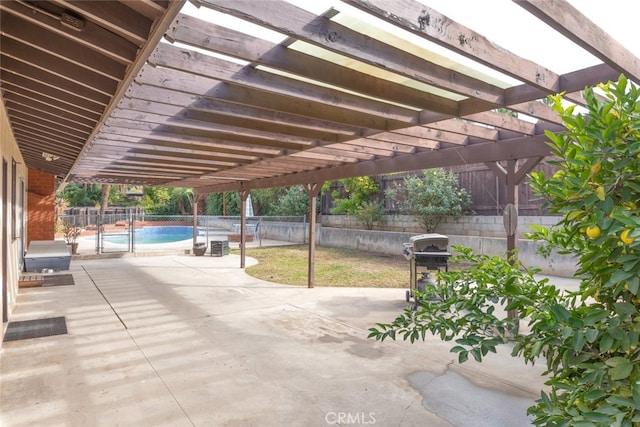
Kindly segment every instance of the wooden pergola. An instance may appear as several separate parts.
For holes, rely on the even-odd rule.
[[[581,105],[583,88],[625,76],[640,82],[640,59],[566,1],[518,0],[509,3],[528,19],[542,22],[595,58],[594,65],[561,74],[499,46],[487,37],[431,8],[428,0],[345,0],[319,14],[278,0],[194,0],[198,14],[183,13],[184,1],[52,1],[1,1],[0,79],[3,100],[17,141],[28,167],[56,174],[62,181],[194,188],[200,194],[239,190],[243,204],[252,189],[303,184],[312,200],[325,180],[484,162],[508,184],[509,203],[517,204],[517,185],[549,152],[544,131],[562,131],[558,116],[540,99],[562,92],[567,101]],[[246,26],[228,25],[242,20]],[[508,247],[516,247],[513,235]],[[216,11],[213,19],[203,16]]]

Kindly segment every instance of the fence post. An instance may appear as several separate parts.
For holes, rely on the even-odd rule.
[[[101,232],[103,220],[102,219],[102,215],[98,214],[96,216],[96,254],[100,254],[101,252],[101,241],[102,237]]]
[[[131,253],[135,253],[135,220],[136,220],[135,216],[131,210],[129,213],[129,231],[130,251]]]

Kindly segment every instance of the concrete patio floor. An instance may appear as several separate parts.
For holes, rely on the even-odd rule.
[[[421,343],[367,340],[369,326],[391,320],[405,308],[404,289],[351,288],[305,288],[280,285],[253,279],[241,271],[237,254],[223,257],[175,255],[105,259],[74,259],[70,265],[76,285],[21,289],[11,321],[65,316],[68,334],[5,342],[0,353],[0,426],[315,426],[340,425],[421,426],[528,426],[526,410],[540,394],[543,366],[526,366],[521,360],[510,358],[508,347],[479,364],[471,361],[459,366],[448,345],[432,337]]]

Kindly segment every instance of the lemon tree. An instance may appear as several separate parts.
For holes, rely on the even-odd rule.
[[[640,195],[640,92],[622,76],[618,82],[599,86],[603,99],[598,98],[592,88],[584,92],[588,114],[575,114],[574,107],[563,107],[560,97],[554,97],[554,109],[558,111],[567,131],[558,135],[548,134],[560,171],[548,178],[542,173],[532,174],[531,183],[535,191],[546,198],[551,212],[563,216],[557,226],[550,229],[538,229],[531,237],[545,241],[548,248],[575,255],[579,260],[577,275],[581,280],[580,291],[566,300],[561,316],[555,319],[560,332],[554,344],[556,348],[543,352],[549,368],[551,391],[533,411],[543,423],[574,425],[638,425],[640,421],[640,353],[638,346],[640,331],[640,238],[640,211],[637,204]],[[532,344],[534,336],[524,340]]]
[[[640,211],[637,205],[640,198],[640,90],[622,75],[618,81],[598,86],[599,96],[591,87],[584,91],[587,113],[579,113],[574,106],[564,106],[561,96],[552,97],[552,105],[564,122],[565,132],[548,135],[558,172],[548,177],[542,172],[532,174],[530,181],[535,192],[545,199],[550,212],[562,218],[555,227],[537,229],[528,236],[543,243],[543,253],[548,255],[553,251],[573,255],[579,260],[576,275],[581,281],[579,291],[565,293],[552,286],[547,280],[537,281],[534,276],[535,271],[499,258],[476,255],[468,248],[455,247],[459,259],[471,264],[471,269],[438,274],[439,286],[427,289],[423,305],[417,310],[408,309],[392,322],[370,328],[370,336],[380,340],[398,337],[413,341],[423,339],[429,333],[456,344],[452,349],[461,363],[472,357],[479,362],[500,344],[513,343],[512,355],[531,363],[541,360],[546,364],[547,389],[543,391],[537,404],[528,409],[535,425],[550,426],[640,426]],[[496,315],[496,304],[507,310],[518,310],[520,318],[529,322],[529,333],[508,338],[519,320]]]

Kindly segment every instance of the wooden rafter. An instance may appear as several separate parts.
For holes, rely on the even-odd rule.
[[[483,162],[503,162],[524,159],[525,166],[549,153],[544,131],[562,131],[562,123],[553,109],[539,100],[563,90],[567,100],[582,104],[581,91],[587,86],[616,79],[622,71],[638,80],[638,59],[565,1],[516,0],[519,5],[603,62],[561,75],[512,53],[487,38],[418,0],[344,0],[364,15],[352,15],[353,9],[332,9],[318,15],[281,0],[194,0],[199,5],[283,34],[282,41],[265,40],[256,34],[231,29],[179,12],[182,2],[142,1],[79,2],[56,0],[33,2],[0,2],[0,79],[3,100],[13,132],[28,165],[77,181],[193,187],[202,193],[322,182],[329,179]],[[443,54],[446,50],[497,72],[493,77]],[[60,23],[64,13],[80,18],[76,30]],[[44,162],[42,151],[61,156],[57,162]],[[500,75],[516,79],[520,84],[501,82]],[[505,116],[502,107],[517,114]],[[434,43],[445,50],[430,50]]]

